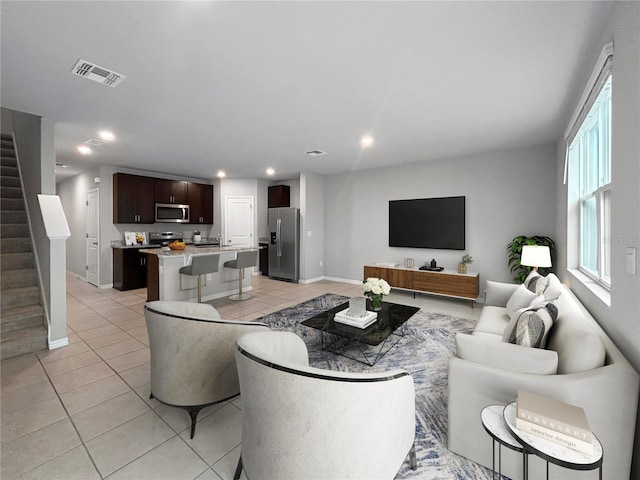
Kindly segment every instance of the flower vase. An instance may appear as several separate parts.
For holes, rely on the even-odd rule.
[[[372,307],[373,311],[381,311],[382,307],[382,295],[374,295],[371,297]]]
[[[467,273],[467,265],[463,263],[459,263],[458,266],[458,273],[465,274]]]

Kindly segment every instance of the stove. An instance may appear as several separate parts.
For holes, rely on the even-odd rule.
[[[179,241],[183,241],[183,232],[150,232],[149,239],[149,244],[157,246],[166,246],[173,241],[177,240]]]

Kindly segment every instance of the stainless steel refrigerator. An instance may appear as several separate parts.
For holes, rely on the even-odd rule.
[[[299,270],[300,214],[298,208],[269,208],[269,223],[270,239],[268,248],[269,256],[269,260],[268,269],[270,278],[286,280],[296,283],[299,281]]]

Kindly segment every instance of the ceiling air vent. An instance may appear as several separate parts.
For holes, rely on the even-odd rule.
[[[307,151],[304,153],[310,156],[315,157],[328,154],[326,152],[318,150],[309,150],[311,151]]]
[[[110,87],[114,87],[127,77],[125,76],[81,59],[80,59],[72,69],[71,73],[97,82]]]
[[[82,143],[92,146],[99,146],[104,144],[105,142],[105,141],[97,139],[91,138],[86,140]]]

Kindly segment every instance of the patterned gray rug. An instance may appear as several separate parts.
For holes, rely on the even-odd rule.
[[[258,320],[267,324],[274,330],[293,331],[306,342],[309,352],[310,364],[314,367],[333,370],[358,372],[383,371],[392,368],[402,368],[410,372],[415,382],[416,396],[416,449],[418,461],[418,470],[414,472],[406,461],[396,479],[431,479],[435,480],[466,479],[492,479],[491,471],[447,450],[447,386],[448,360],[453,354],[455,347],[455,333],[472,331],[474,321],[440,314],[419,311],[406,322],[405,337],[372,367],[367,366],[356,361],[320,349],[320,331],[299,324],[303,321],[323,311],[348,301],[348,297],[332,294],[326,294],[297,305],[262,317]]]

